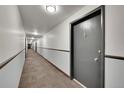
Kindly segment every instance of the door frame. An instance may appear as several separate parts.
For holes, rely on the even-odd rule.
[[[35,42],[35,52],[37,52],[37,42]]]
[[[74,24],[77,24],[84,21],[85,20],[89,19],[90,16],[91,18],[91,16],[99,11],[100,11],[101,17],[101,26],[102,32],[103,46],[103,60],[102,64],[101,75],[102,79],[101,80],[101,85],[103,89],[105,86],[105,6],[103,5],[98,7],[92,11],[88,13],[82,17],[75,20],[70,23],[70,78],[71,80],[74,79],[74,33],[73,28]]]
[[[26,59],[27,47],[27,40],[25,36],[25,57]]]

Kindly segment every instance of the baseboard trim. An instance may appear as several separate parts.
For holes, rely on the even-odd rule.
[[[88,88],[85,86],[77,80],[75,79],[73,79],[74,81],[84,88]]]
[[[63,71],[51,62],[42,55],[37,52],[36,53],[42,57],[50,64],[61,72],[66,76],[69,78],[71,77]]]

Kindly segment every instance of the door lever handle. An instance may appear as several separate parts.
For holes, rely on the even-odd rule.
[[[97,62],[98,62],[99,58],[94,58],[94,61]]]
[[[101,54],[101,50],[98,50],[98,53]]]

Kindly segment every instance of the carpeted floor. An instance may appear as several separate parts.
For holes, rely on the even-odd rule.
[[[49,63],[42,57],[40,56],[31,49],[29,50],[28,51],[26,61],[23,69],[22,76],[21,78],[19,87],[22,88],[81,88],[81,86],[75,82],[76,81],[71,80],[61,72]]]

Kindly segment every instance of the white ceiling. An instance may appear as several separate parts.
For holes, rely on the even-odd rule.
[[[49,31],[48,30],[55,26],[56,25],[63,21],[67,18],[69,17],[83,7],[83,5],[61,5],[57,6],[57,11],[53,14],[48,13],[45,9],[43,5],[42,6],[40,5],[19,5],[18,8],[19,6],[19,10],[21,14],[23,22],[23,24],[27,34],[27,37],[32,37],[32,35],[35,39],[35,37],[39,37],[45,33]],[[33,32],[36,31],[37,31],[39,35],[35,36],[33,36]]]

